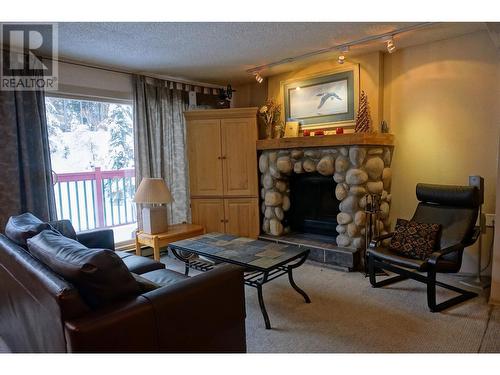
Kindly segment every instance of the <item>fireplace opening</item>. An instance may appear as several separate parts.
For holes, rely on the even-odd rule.
[[[324,176],[316,172],[316,173],[293,174],[290,178],[290,193],[291,207],[286,218],[290,227],[293,232],[307,233],[324,235],[336,237],[337,215],[340,211],[339,206],[339,202],[335,196],[335,189],[336,183],[331,176]]]

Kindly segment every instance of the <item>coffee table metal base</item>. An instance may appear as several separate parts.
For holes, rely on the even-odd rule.
[[[257,289],[259,306],[264,320],[266,329],[271,329],[271,323],[264,302],[262,289],[263,285],[277,278],[286,274],[288,275],[289,282],[293,289],[299,293],[304,299],[306,303],[311,303],[311,300],[304,290],[297,286],[293,277],[293,269],[294,269],[302,265],[306,260],[309,254],[308,250],[296,262],[280,266],[267,272],[259,271],[253,271],[245,272],[244,281],[246,285],[253,287]],[[210,263],[198,258],[187,257],[182,255],[175,249],[170,248],[174,256],[185,264],[185,275],[188,276],[190,268],[204,272],[213,269],[213,265]]]

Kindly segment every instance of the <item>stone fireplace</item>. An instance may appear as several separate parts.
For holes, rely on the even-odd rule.
[[[393,148],[393,136],[389,134],[350,134],[315,137],[287,138],[258,141],[257,147],[260,151],[259,162],[261,193],[262,232],[275,238],[287,237],[291,233],[314,233],[329,236],[338,248],[360,249],[365,246],[365,193],[380,193],[382,198],[380,217],[376,224],[381,233],[388,231],[390,226],[389,217],[391,197],[391,164]]]

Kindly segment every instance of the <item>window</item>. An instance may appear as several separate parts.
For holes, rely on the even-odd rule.
[[[132,200],[135,190],[133,127],[133,110],[130,104],[56,97],[46,97],[46,111],[55,195],[58,218],[71,220],[75,229],[79,231],[103,227],[114,227],[118,242],[130,239],[136,223],[136,208]]]

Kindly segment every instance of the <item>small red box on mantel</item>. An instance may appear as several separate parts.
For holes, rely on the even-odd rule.
[[[303,136],[310,136],[310,130],[304,130],[303,132]]]
[[[322,130],[316,130],[315,132],[314,130],[314,135],[317,136],[324,135],[324,131]]]
[[[344,129],[342,127],[338,127],[337,129],[336,127],[336,134],[342,134],[344,133]]]

